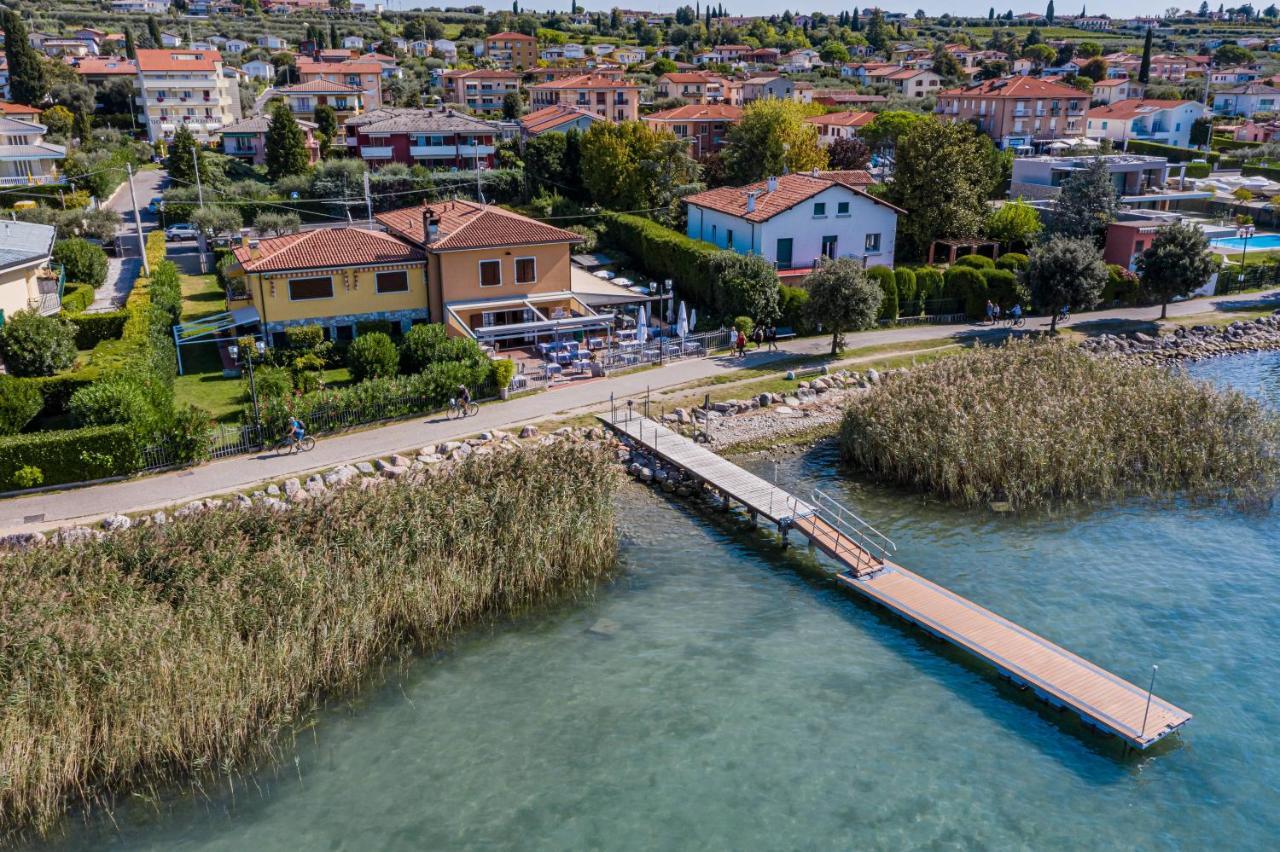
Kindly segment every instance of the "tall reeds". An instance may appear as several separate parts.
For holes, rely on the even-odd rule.
[[[1088,498],[1116,498],[1128,495],[1179,496],[1246,503],[1269,500],[1280,486],[1280,417],[1253,399],[1190,379],[1183,373],[1090,357],[1077,347],[1061,342],[1019,342],[944,359],[894,377],[852,402],[843,419],[840,441],[845,460],[882,480],[919,488],[966,505],[1005,500],[1018,509]]]
[[[616,554],[611,500],[616,468],[604,450],[565,443],[474,459],[420,486],[390,481],[371,491],[348,489],[282,514],[260,509],[211,511],[158,526],[137,528],[76,547],[7,554],[0,561],[0,828],[8,841],[53,830],[70,807],[107,808],[121,791],[162,787],[261,752],[326,695],[355,689],[378,662],[401,650],[435,644],[466,623],[512,611],[593,580],[611,568]]]

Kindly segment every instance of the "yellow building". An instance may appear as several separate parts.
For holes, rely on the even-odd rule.
[[[60,309],[60,277],[50,272],[49,261],[55,234],[54,226],[4,220],[0,225],[0,325],[19,311],[35,310],[43,314],[57,313]]]
[[[501,69],[531,69],[536,67],[539,58],[537,40],[532,36],[514,32],[503,32],[485,37],[485,55],[494,61]]]
[[[612,318],[598,315],[573,292],[570,255],[571,247],[582,239],[576,234],[494,206],[454,199],[390,212],[376,216],[391,233],[425,249],[427,260],[428,300],[432,317],[442,318],[451,334],[471,336],[492,346],[521,345],[578,332],[606,329],[612,325]]]
[[[287,327],[316,324],[327,327],[331,339],[352,339],[358,322],[389,321],[406,330],[413,324],[441,319],[429,310],[423,250],[382,232],[346,227],[310,231],[243,245],[235,250],[237,265],[231,275],[241,281],[227,307],[234,313],[252,307],[252,313],[238,313],[238,324],[257,322],[269,341],[278,344]]]

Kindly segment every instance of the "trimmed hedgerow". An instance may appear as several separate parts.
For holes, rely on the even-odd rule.
[[[138,445],[129,427],[121,425],[24,434],[0,437],[0,487],[9,488],[19,487],[13,478],[19,469],[28,466],[38,467],[42,471],[44,485],[60,484],[132,473],[141,467],[141,457]]]
[[[721,251],[711,244],[694,239],[643,217],[628,214],[606,213],[600,217],[604,224],[608,241],[630,255],[655,279],[671,278],[679,283],[682,297],[702,306],[716,305],[715,286],[711,263]]]

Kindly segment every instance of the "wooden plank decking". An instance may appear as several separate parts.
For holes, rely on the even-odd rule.
[[[620,414],[615,418],[601,417],[608,426],[667,462],[772,520],[781,521],[848,568],[837,577],[844,586],[884,606],[935,635],[971,652],[1052,704],[1071,708],[1088,723],[1144,749],[1191,720],[1189,713],[1032,632],[892,562],[877,558],[826,520],[816,508],[652,420]]]

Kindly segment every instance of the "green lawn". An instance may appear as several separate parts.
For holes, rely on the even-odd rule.
[[[196,320],[226,311],[225,294],[217,282],[216,276],[212,274],[204,275],[181,275],[181,281],[183,301],[182,310],[182,321]]]

